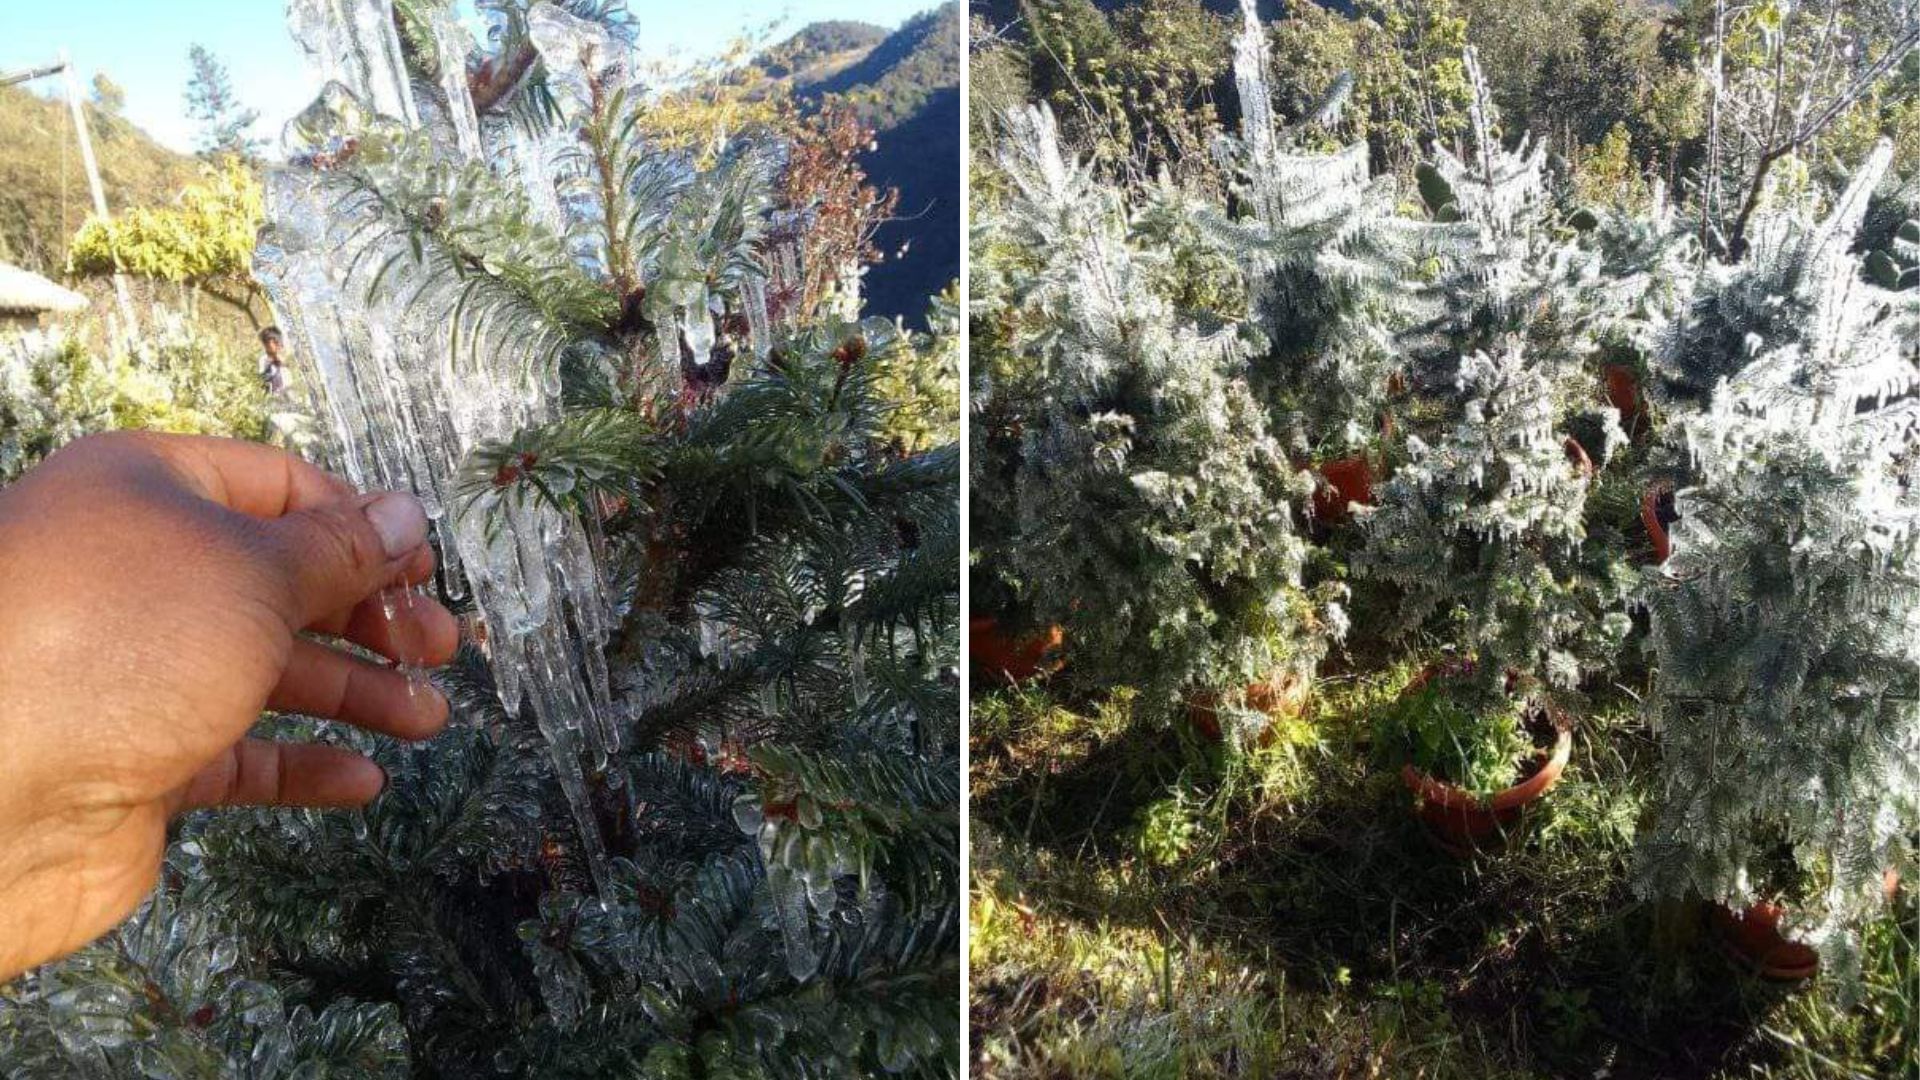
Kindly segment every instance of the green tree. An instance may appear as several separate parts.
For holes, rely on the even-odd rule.
[[[234,91],[225,65],[201,44],[190,45],[188,56],[191,72],[186,92],[187,114],[200,126],[196,144],[200,153],[209,156],[232,154],[251,159],[257,152],[261,143],[250,134],[250,129],[258,118],[258,112],[243,105]]]
[[[117,115],[123,111],[126,100],[125,90],[104,72],[98,72],[91,81],[91,94],[93,102],[102,112]]]
[[[0,992],[0,1075],[609,1077],[950,1075],[959,1045],[958,450],[949,442],[902,450],[895,403],[936,395],[883,387],[912,342],[887,320],[847,321],[804,303],[797,256],[808,221],[779,210],[775,179],[786,148],[757,137],[732,141],[706,163],[647,138],[616,3],[532,4],[479,56],[449,6],[415,3],[414,48],[362,49],[371,30],[337,5],[294,5],[294,32],[315,55],[354,58],[290,128],[286,165],[266,173],[268,220],[254,257],[302,383],[323,401],[330,462],[357,481],[411,487],[435,506],[441,598],[469,614],[485,646],[436,676],[461,718],[429,745],[365,744],[392,777],[383,797],[361,813],[218,813],[183,822],[155,898],[117,934]],[[296,717],[262,718],[282,738],[358,738]]]
[[[1365,0],[1355,17],[1346,17],[1309,3],[1290,7],[1289,17],[1272,26],[1274,57],[1273,100],[1283,116],[1296,120],[1312,115],[1336,80],[1350,77],[1353,88],[1348,102],[1322,126],[1320,149],[1355,140],[1367,142],[1376,170],[1409,175],[1430,139],[1454,146],[1468,131],[1469,91],[1461,59],[1469,26],[1450,0]]]
[[[258,328],[257,300],[259,292],[251,273],[255,236],[263,220],[262,192],[250,170],[238,158],[231,158],[201,181],[184,188],[170,208],[137,208],[105,222],[91,216],[73,238],[68,255],[68,272],[92,276],[125,273],[174,284],[187,285],[243,313]]]
[[[95,108],[94,131],[104,138],[110,138],[118,134],[124,121],[123,114],[126,98],[125,91],[104,72],[97,72],[91,82],[91,99]]]

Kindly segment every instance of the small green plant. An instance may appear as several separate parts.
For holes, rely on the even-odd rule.
[[[1201,833],[1198,808],[1183,790],[1177,790],[1166,797],[1148,805],[1142,813],[1136,840],[1139,852],[1149,863],[1163,868],[1177,865],[1191,853],[1199,840]]]
[[[1462,664],[1416,681],[1405,693],[1382,707],[1375,718],[1376,744],[1398,760],[1411,762],[1416,768],[1475,793],[1490,794],[1511,785],[1522,762],[1533,752],[1525,726],[1529,702],[1523,697],[1490,691],[1472,676],[1472,666]]]

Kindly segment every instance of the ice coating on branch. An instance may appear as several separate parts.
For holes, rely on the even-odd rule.
[[[447,102],[447,118],[454,132],[457,147],[465,158],[476,161],[485,154],[470,88],[467,62],[475,47],[472,36],[461,23],[452,9],[429,6],[425,12],[434,44],[438,83]]]
[[[462,283],[402,282],[391,276],[375,289],[370,271],[404,252],[406,238],[378,225],[379,199],[324,187],[326,160],[313,161],[311,149],[323,143],[337,154],[356,144],[350,130],[367,112],[349,88],[334,86],[305,118],[289,156],[316,164],[273,169],[265,182],[269,226],[260,237],[255,268],[294,347],[294,364],[317,393],[330,456],[354,484],[365,489],[403,489],[418,492],[434,521],[447,589],[457,596],[469,588],[486,621],[490,664],[507,708],[532,707],[579,826],[581,845],[597,879],[606,880],[605,857],[588,798],[584,759],[602,760],[620,744],[604,659],[611,623],[598,567],[582,525],[545,503],[531,502],[459,512],[454,496],[456,479],[474,447],[559,416],[557,388],[528,357],[541,343],[492,324],[461,301]]]
[[[818,970],[819,958],[813,943],[808,913],[808,897],[805,883],[799,875],[778,864],[770,864],[767,868],[768,884],[773,895],[779,925],[787,957],[789,974],[797,981],[809,981]]]
[[[757,278],[749,278],[742,285],[742,301],[749,327],[749,346],[756,355],[766,356],[771,350],[772,339],[766,286],[764,282]]]
[[[509,170],[526,194],[536,222],[558,233],[565,233],[567,217],[561,203],[553,172],[553,157],[549,137],[523,130],[520,125],[509,122],[503,125],[500,143]]]
[[[292,35],[306,52],[324,80],[338,81],[373,109],[413,127],[420,123],[394,22],[392,0],[288,0],[287,16]]]
[[[597,93],[625,83],[627,52],[603,26],[571,15],[551,3],[536,3],[527,14],[528,33],[545,66],[549,86],[564,122],[570,124],[590,113]]]
[[[1277,174],[1272,167],[1279,153],[1278,129],[1271,103],[1271,78],[1266,34],[1257,12],[1256,0],[1241,0],[1243,24],[1234,44],[1234,75],[1242,112],[1241,133],[1246,148],[1256,216],[1270,223],[1279,220],[1282,206]]]

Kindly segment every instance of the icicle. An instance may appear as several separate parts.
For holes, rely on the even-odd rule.
[[[757,355],[764,357],[770,353],[772,345],[765,280],[750,276],[742,282],[742,300],[749,326],[750,348]]]
[[[570,125],[590,114],[598,88],[610,88],[626,81],[626,55],[603,26],[574,16],[549,2],[536,3],[527,14],[528,35],[545,64],[549,85],[564,122]]]
[[[656,354],[659,373],[676,385],[679,377],[681,357],[679,323],[677,318],[672,317],[669,308],[669,314],[655,316],[656,334]]]
[[[715,340],[715,329],[712,315],[708,308],[708,296],[703,288],[696,296],[695,300],[684,309],[681,329],[687,348],[691,351],[694,365],[704,366],[710,362]]]
[[[529,501],[466,510],[451,505],[457,476],[475,447],[559,415],[558,384],[526,362],[539,345],[517,326],[510,337],[483,311],[460,306],[461,286],[403,281],[405,274],[389,275],[377,292],[357,269],[408,258],[405,238],[378,225],[378,203],[327,189],[314,172],[298,167],[271,170],[266,183],[269,220],[256,253],[256,270],[289,334],[293,366],[321,407],[341,470],[362,489],[412,489],[430,511],[449,591],[465,587],[482,613],[487,655],[506,709],[532,708],[577,825],[583,857],[604,892],[610,879],[583,763],[603,764],[621,740],[604,653],[613,621],[585,527],[546,504]],[[381,123],[360,97],[387,113],[391,77],[403,78],[364,21],[368,12],[391,14],[389,4],[358,0],[306,0],[293,6],[297,32],[318,60],[341,78],[288,129],[288,160],[322,169],[336,167],[349,147]],[[478,129],[461,117],[460,96],[448,85],[462,154],[478,149]],[[451,78],[465,37],[440,24],[443,72]],[[545,179],[532,142],[522,142],[524,180]],[[543,211],[561,224],[556,200]],[[399,605],[411,601],[403,592],[388,598]],[[413,121],[410,97],[401,113]]]
[[[288,0],[287,17],[294,38],[309,55],[324,80],[339,81],[378,112],[403,122],[410,128],[418,126],[419,121],[394,22],[392,0]]]
[[[508,123],[505,142],[513,173],[528,197],[534,218],[540,224],[558,233],[566,233],[567,218],[561,204],[550,161],[551,157],[545,138],[522,130],[516,124]]]
[[[485,156],[478,121],[470,90],[467,61],[475,47],[475,43],[452,9],[429,5],[426,10],[430,31],[434,41],[439,85],[447,100],[448,118],[454,130],[459,151],[470,160],[478,160]]]
[[[789,973],[795,980],[805,982],[817,972],[819,959],[813,943],[808,914],[808,895],[805,881],[782,864],[770,862],[767,867],[767,875],[786,952]]]

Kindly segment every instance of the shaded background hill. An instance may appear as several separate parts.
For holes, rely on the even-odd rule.
[[[876,147],[863,156],[862,165],[874,185],[900,190],[896,219],[881,227],[876,243],[887,259],[870,270],[865,283],[866,313],[907,319],[910,324],[922,325],[929,297],[942,291],[958,276],[961,220],[960,4],[950,1],[913,18],[894,31],[864,23],[840,21],[813,23],[767,51],[755,62],[770,77],[788,81],[796,98],[809,103],[833,96],[851,105],[863,121],[876,130]]]

